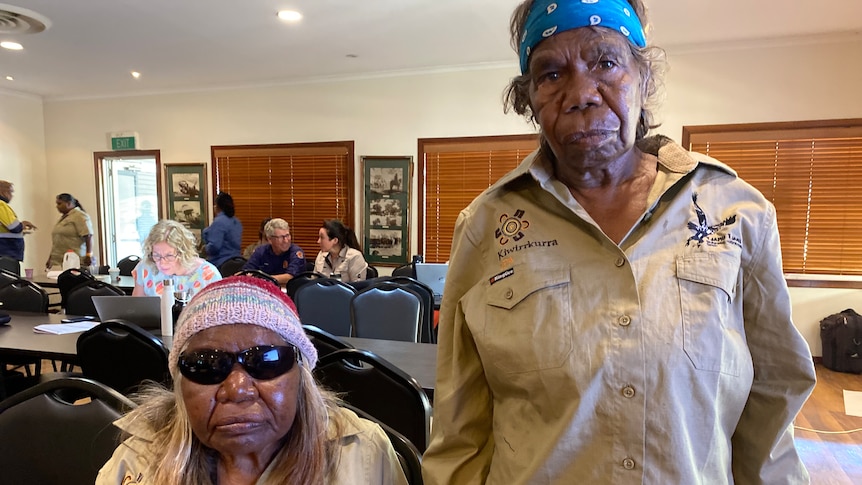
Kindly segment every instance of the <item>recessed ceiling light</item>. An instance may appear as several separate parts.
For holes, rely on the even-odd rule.
[[[282,20],[290,22],[294,22],[298,21],[302,19],[302,14],[296,11],[288,10],[278,11],[278,17]]]
[[[139,79],[141,75],[141,73],[136,71],[131,71],[131,76],[136,79]]]
[[[11,76],[5,76],[6,80],[10,81],[14,81],[14,78]]]
[[[2,47],[11,50],[22,50],[23,48],[24,47],[20,44],[16,42],[8,41],[3,41],[5,42],[0,42],[0,47]]]

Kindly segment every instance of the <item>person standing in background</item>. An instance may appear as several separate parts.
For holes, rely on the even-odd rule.
[[[45,268],[50,270],[54,265],[62,265],[64,254],[70,249],[79,255],[82,268],[92,265],[92,237],[93,231],[90,217],[83,209],[78,200],[68,193],[61,193],[56,198],[56,208],[62,214],[52,231],[52,248]]]
[[[259,270],[274,277],[280,285],[284,285],[295,276],[305,271],[306,263],[302,249],[292,242],[289,224],[285,220],[278,218],[273,218],[266,224],[264,228],[269,244],[258,247],[243,268],[245,270]]]
[[[525,484],[806,484],[810,479],[794,443],[794,420],[816,383],[810,348],[792,321],[789,290],[783,273],[776,207],[722,162],[687,150],[663,135],[647,136],[655,127],[655,103],[665,58],[662,50],[646,43],[646,8],[641,0],[526,0],[517,7],[511,19],[510,38],[520,55],[520,70],[506,92],[506,106],[539,126],[540,147],[462,210],[456,224],[440,316],[432,440],[421,462],[425,485]]]
[[[135,220],[139,243],[143,244],[152,227],[156,224],[157,220],[155,216],[152,212],[152,206],[150,202],[145,200],[140,203],[140,214]]]
[[[329,277],[337,277],[344,282],[358,281],[366,279],[366,273],[368,265],[364,258],[355,232],[337,219],[325,220],[319,231],[318,243],[320,247],[320,251],[315,260],[314,271]]]
[[[220,191],[216,198],[215,209],[216,215],[211,225],[203,230],[202,234],[207,260],[218,268],[223,262],[233,257],[240,256],[242,233],[243,229],[240,220],[235,217],[235,208],[233,198],[228,194]]]
[[[29,231],[37,229],[31,222],[24,220],[19,220],[15,212],[9,205],[14,193],[14,187],[12,183],[4,180],[0,180],[0,256],[7,256],[23,262],[25,244],[23,238],[25,231]]]

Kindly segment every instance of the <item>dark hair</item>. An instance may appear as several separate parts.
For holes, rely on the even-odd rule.
[[[85,211],[79,201],[70,194],[66,193],[61,193],[55,198],[63,201],[67,203],[72,203],[83,211]]]
[[[354,231],[345,225],[338,219],[330,219],[323,221],[322,227],[326,232],[328,237],[331,239],[337,238],[342,245],[361,251],[361,248],[356,235]]]
[[[216,198],[216,205],[222,213],[223,213],[228,217],[234,217],[235,213],[235,209],[234,202],[232,196],[227,193],[223,192],[219,192]]]
[[[266,238],[265,227],[268,222],[273,218],[266,218],[261,221],[258,237],[259,235],[259,240],[265,240]]]
[[[655,109],[659,101],[664,72],[666,68],[666,57],[663,50],[652,45],[642,48],[631,45],[630,47],[642,79],[643,104],[637,126],[636,141],[644,138],[649,130],[659,126],[655,121]],[[530,104],[529,93],[531,79],[529,71],[513,78],[504,93],[504,112],[512,111],[527,118],[536,123],[535,115]],[[524,33],[526,20],[535,0],[525,0],[514,11],[510,20],[510,42],[515,51],[519,52],[519,43]],[[649,24],[645,5],[642,0],[626,0],[633,8],[645,30]],[[539,134],[544,150],[546,142],[543,134]],[[550,155],[550,150],[545,151]]]

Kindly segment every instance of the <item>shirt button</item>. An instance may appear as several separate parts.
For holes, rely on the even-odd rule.
[[[510,299],[513,297],[514,293],[512,289],[511,288],[506,290],[505,297],[506,299]]]
[[[631,322],[631,318],[627,315],[622,315],[624,316],[619,317],[618,321],[619,325],[624,326],[629,326]]]
[[[621,267],[625,264],[625,260],[623,257],[619,257],[615,262],[615,264],[617,267]]]
[[[635,463],[633,459],[629,458],[625,458],[622,462],[622,466],[627,470],[631,470],[635,468]]]
[[[627,386],[622,389],[622,392],[623,396],[627,398],[631,398],[635,396],[635,392],[634,388],[630,386]]]

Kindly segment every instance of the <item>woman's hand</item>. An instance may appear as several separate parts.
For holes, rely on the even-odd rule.
[[[85,256],[81,258],[81,262],[82,266],[89,267],[92,263],[92,257],[88,255],[85,255]]]
[[[38,228],[37,227],[29,221],[25,220],[21,221],[23,227],[25,231],[35,230]]]

